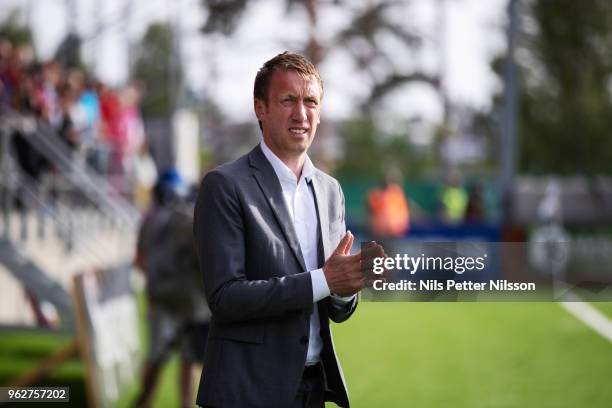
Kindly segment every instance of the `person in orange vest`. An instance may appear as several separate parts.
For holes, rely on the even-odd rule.
[[[368,195],[369,221],[370,227],[374,236],[379,237],[402,237],[408,232],[410,221],[409,207],[402,187],[391,174],[386,174],[382,188],[373,189]]]

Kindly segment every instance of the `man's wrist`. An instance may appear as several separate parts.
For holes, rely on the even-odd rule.
[[[340,303],[349,303],[353,300],[356,295],[357,294],[355,294],[348,296],[342,296],[332,293],[330,295],[332,299]]]
[[[324,298],[330,296],[330,290],[322,268],[310,271],[312,281],[313,299],[313,304]]]

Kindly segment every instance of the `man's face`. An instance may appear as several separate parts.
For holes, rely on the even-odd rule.
[[[273,152],[281,159],[295,158],[305,153],[312,142],[320,119],[321,90],[318,80],[314,77],[303,77],[298,72],[291,70],[278,70],[273,73],[269,85],[267,103],[255,98],[255,110],[257,117],[262,124],[264,141]]]

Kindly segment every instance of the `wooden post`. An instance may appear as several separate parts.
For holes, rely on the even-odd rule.
[[[33,368],[22,375],[12,382],[9,386],[12,387],[26,387],[34,384],[51,373],[55,368],[78,353],[78,347],[77,340],[73,340],[66,346],[56,351],[42,361]]]

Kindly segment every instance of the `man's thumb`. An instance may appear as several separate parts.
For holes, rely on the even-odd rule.
[[[342,239],[339,243],[335,251],[337,254],[346,255],[350,249],[352,245],[353,240],[353,236],[351,232],[349,231],[348,230]]]

